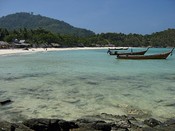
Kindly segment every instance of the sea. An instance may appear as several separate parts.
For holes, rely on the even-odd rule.
[[[14,101],[6,105],[0,105],[0,112],[1,120],[6,120],[12,122],[18,122],[32,118],[57,118],[67,120],[73,120],[87,116],[96,115],[103,113],[115,115],[125,115],[132,116],[139,119],[155,118],[161,120],[175,117],[175,52],[165,60],[128,60],[116,59],[116,56],[111,56],[107,53],[107,49],[70,50],[64,51],[51,51],[42,52],[34,52],[30,54],[17,54],[2,56],[0,56],[0,101],[9,100]],[[154,54],[168,51],[172,48],[150,48],[146,54]],[[145,48],[132,48],[133,51],[138,51],[145,50]]]

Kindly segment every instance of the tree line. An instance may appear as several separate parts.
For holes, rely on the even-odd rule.
[[[16,30],[17,29],[11,30],[9,30],[5,28],[0,28],[0,41],[5,41],[9,43],[13,43],[15,39],[21,40],[25,40],[27,44],[28,43],[37,47],[45,46],[51,47],[52,42],[53,43],[57,43],[61,47],[80,47],[78,46],[93,47],[115,46],[130,47],[144,47],[148,46],[157,47],[175,47],[175,29],[169,29],[159,32],[153,33],[149,35],[134,34],[130,33],[131,34],[115,33],[105,33],[97,34],[87,37],[80,37],[71,35],[67,35],[58,33],[53,33],[50,31],[43,29],[44,28],[32,29],[23,28]]]

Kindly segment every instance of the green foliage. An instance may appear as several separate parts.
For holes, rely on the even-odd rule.
[[[5,28],[9,30],[19,29],[23,28],[32,29],[36,29],[39,27],[43,28],[44,29],[52,32],[53,33],[58,33],[66,35],[70,35],[82,37],[85,37],[94,35],[95,33],[89,30],[77,28],[72,26],[68,24],[63,21],[61,21],[54,19],[46,17],[39,15],[34,15],[29,13],[25,13],[21,12],[22,13],[18,13],[5,16],[0,18],[0,28]]]
[[[70,47],[85,46],[89,47],[98,46],[102,47],[105,46],[122,46],[124,47],[128,46],[135,47],[150,46],[157,47],[165,47],[169,46],[171,47],[175,47],[175,29],[169,29],[161,32],[157,32],[150,35],[129,34],[127,35],[120,33],[105,33],[94,35],[90,37],[77,37],[70,35],[64,35],[56,33],[53,33],[42,28],[34,29],[36,30],[24,28],[23,29],[8,31],[7,29],[1,28],[0,29],[0,41],[4,41],[11,42],[15,39],[22,40],[20,39],[25,39],[28,43],[32,44],[36,44],[38,46],[43,44],[46,46],[50,46],[52,42],[53,43],[56,43],[63,47]]]

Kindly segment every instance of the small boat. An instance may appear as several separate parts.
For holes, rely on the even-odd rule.
[[[130,48],[128,47],[116,47],[114,48],[108,48],[108,49],[107,53],[108,52],[112,50],[128,50]]]
[[[131,49],[131,52],[120,52],[114,51],[116,52],[111,52],[108,54],[113,55],[143,55],[147,52],[150,47],[149,47],[144,51],[134,52],[133,53]]]
[[[130,48],[128,47],[117,47],[113,48],[109,48],[109,50],[128,50]]]
[[[171,53],[172,55],[172,53],[174,49],[174,48],[168,52],[158,54],[148,55],[117,55],[117,58],[120,59],[144,59],[142,60],[147,59],[166,59]]]

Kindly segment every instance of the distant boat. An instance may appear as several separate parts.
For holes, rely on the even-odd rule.
[[[165,59],[173,52],[174,48],[168,52],[164,53],[149,55],[117,55],[117,58],[120,59],[139,59],[141,60],[144,59],[142,60],[147,59]]]
[[[108,48],[108,51],[113,50],[128,50],[130,48],[128,47],[116,47],[114,48]]]
[[[116,52],[111,52],[108,54],[113,55],[143,55],[147,52],[150,47],[149,47],[144,51],[134,52],[130,51],[132,52],[120,52],[114,51]]]
[[[112,51],[110,50],[128,50],[130,48],[128,47],[117,47],[113,48],[108,48],[107,55],[109,52],[109,55]]]

